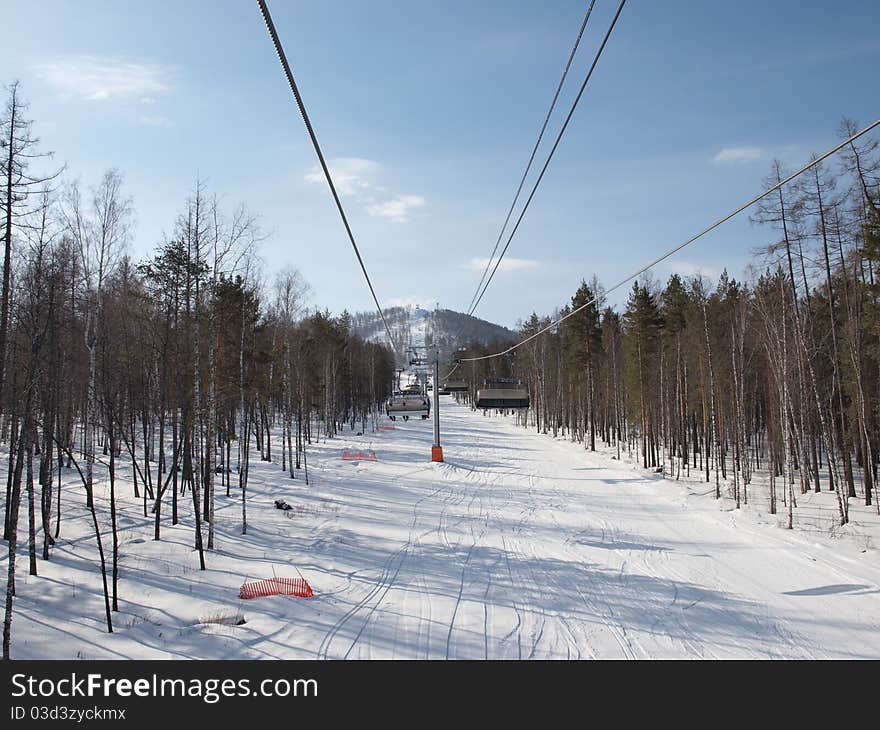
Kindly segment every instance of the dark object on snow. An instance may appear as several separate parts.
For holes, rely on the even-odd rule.
[[[291,510],[294,508],[288,504],[285,500],[281,499],[277,499],[274,503],[276,508],[282,510]]]

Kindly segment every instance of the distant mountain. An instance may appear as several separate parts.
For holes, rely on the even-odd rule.
[[[415,346],[439,347],[441,362],[450,361],[456,348],[476,342],[486,345],[493,342],[513,342],[517,338],[514,332],[502,326],[456,311],[445,309],[426,310],[416,306],[386,308],[384,312],[394,339],[392,345],[400,362],[407,359],[407,348]],[[388,335],[377,312],[362,312],[351,315],[353,330],[370,341],[388,342]]]

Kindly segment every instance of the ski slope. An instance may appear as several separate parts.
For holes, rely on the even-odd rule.
[[[735,513],[694,486],[667,480],[581,447],[522,429],[503,417],[480,414],[441,398],[442,438],[447,463],[430,464],[431,421],[397,423],[395,430],[338,438],[310,447],[311,485],[287,478],[278,465],[252,460],[248,535],[241,536],[238,489],[228,498],[218,487],[217,550],[207,555],[209,570],[199,571],[189,523],[164,527],[162,542],[152,542],[152,526],[133,497],[122,508],[120,603],[114,635],[105,633],[95,546],[77,488],[68,486],[62,536],[50,563],[40,562],[41,577],[27,577],[26,553],[20,554],[19,591],[13,628],[14,658],[634,659],[645,658],[880,658],[880,572],[875,548],[865,541],[780,529],[746,511]],[[312,583],[314,599],[271,597],[245,601],[237,598],[242,582],[274,576],[297,576],[297,569]],[[343,448],[375,449],[377,462],[342,462]],[[280,497],[296,508],[286,513],[272,506]]]

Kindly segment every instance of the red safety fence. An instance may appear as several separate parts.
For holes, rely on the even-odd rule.
[[[305,578],[281,578],[275,577],[268,579],[243,584],[240,589],[239,598],[244,599],[250,599],[275,595],[283,595],[309,598],[314,596],[312,590]]]
[[[363,460],[368,461],[378,461],[375,452],[371,450],[365,451],[360,451],[344,450],[341,458],[344,460],[359,461]]]
[[[395,425],[393,424],[387,424],[382,423],[378,424],[377,429],[381,431],[388,431],[395,430]]]

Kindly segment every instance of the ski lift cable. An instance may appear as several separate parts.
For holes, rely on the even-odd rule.
[[[596,53],[592,63],[585,77],[551,149],[510,234],[480,294],[467,313],[473,315],[495,275],[506,252],[521,223],[538,188],[545,174],[580,100],[583,95],[622,11],[626,0],[621,0],[616,12]]]
[[[338,210],[357,259],[388,336],[390,346],[394,348],[394,338],[371,281],[334,183],[308,115],[302,98],[288,62],[265,0],[257,0],[260,10],[286,77],[293,94]]]
[[[460,365],[460,363],[456,363],[452,369],[448,372],[445,374],[443,378],[441,378],[441,381],[445,381],[457,370]]]
[[[695,235],[671,249],[606,290],[603,296],[621,287],[686,247],[745,210],[761,199],[778,190],[805,172],[841,150],[880,125],[880,118],[818,157],[813,159],[797,171],[711,224]],[[489,359],[506,355],[557,326],[565,320],[598,301],[599,297],[597,296],[507,349],[490,355],[468,358],[461,358],[462,363]]]
[[[578,35],[569,55],[568,59],[534,146],[503,224],[491,254],[487,261],[480,280],[472,297],[469,306],[469,312],[473,306],[488,273],[521,193],[525,182],[532,165],[557,102],[590,17],[596,0],[591,0],[580,27]]]

